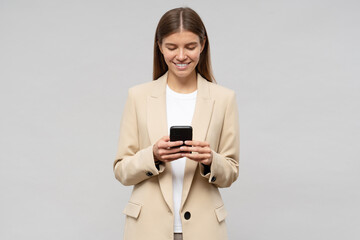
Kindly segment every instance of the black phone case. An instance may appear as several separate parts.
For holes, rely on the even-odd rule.
[[[173,126],[171,127],[170,128],[170,141],[180,141],[192,140],[192,127],[190,126]],[[184,144],[181,146],[185,146],[185,142]]]

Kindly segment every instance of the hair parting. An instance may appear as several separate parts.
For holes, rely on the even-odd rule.
[[[196,67],[196,71],[209,82],[216,82],[212,71],[210,55],[210,47],[206,29],[199,15],[193,10],[190,8],[186,7],[184,8],[177,8],[170,10],[163,15],[160,20],[157,26],[155,35],[154,44],[153,74],[153,80],[157,79],[168,71],[168,67],[162,54],[159,47],[165,37],[173,33],[179,32],[183,30],[189,31],[194,33],[194,34],[198,35],[201,43],[205,42],[203,50],[200,55],[199,63]]]

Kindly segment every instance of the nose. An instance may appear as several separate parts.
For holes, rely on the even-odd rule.
[[[177,60],[182,61],[184,61],[187,57],[185,50],[180,48],[178,53],[177,56]]]

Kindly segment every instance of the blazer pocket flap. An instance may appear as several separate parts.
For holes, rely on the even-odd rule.
[[[123,212],[126,215],[134,218],[137,219],[141,211],[142,206],[138,204],[130,202],[129,202],[125,208]]]
[[[227,216],[227,212],[224,205],[223,205],[220,207],[215,209],[215,213],[217,218],[219,222],[223,221],[226,217]]]

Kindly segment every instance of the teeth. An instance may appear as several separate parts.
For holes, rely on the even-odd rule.
[[[184,67],[188,65],[189,64],[175,64],[179,67]]]

